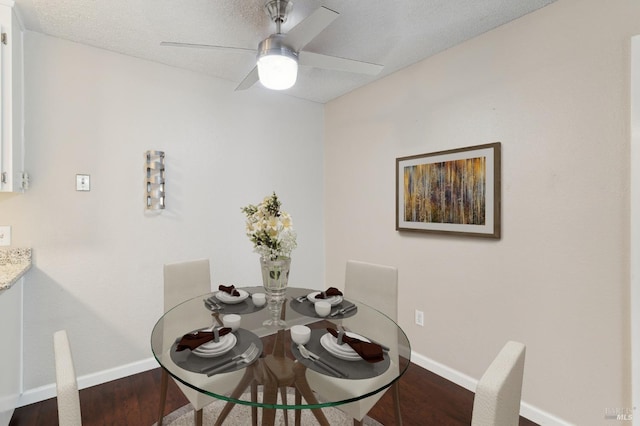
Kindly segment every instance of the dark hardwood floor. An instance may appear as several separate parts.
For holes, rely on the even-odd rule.
[[[83,425],[114,425],[150,426],[156,421],[161,373],[159,368],[79,391],[80,397]],[[412,363],[400,382],[401,407],[404,426],[422,426],[426,425],[449,426],[470,425],[473,402],[473,393],[442,378]],[[57,407],[55,398],[16,409],[9,426],[57,425]],[[395,424],[391,394],[389,391],[368,414],[386,426]],[[165,410],[165,415],[189,403],[171,379]],[[531,426],[536,424],[521,417],[520,426]]]

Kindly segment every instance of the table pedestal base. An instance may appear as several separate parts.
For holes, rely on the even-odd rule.
[[[257,385],[263,385],[263,403],[276,405],[278,392],[280,392],[283,404],[287,404],[287,387],[295,387],[295,401],[297,405],[301,404],[301,397],[311,404],[319,404],[306,379],[306,367],[302,364],[286,358],[278,358],[270,355],[247,368],[245,375],[229,397],[236,399],[251,385],[251,397],[253,402],[257,402]],[[275,421],[276,409],[263,408],[261,426],[272,426]],[[217,419],[215,426],[221,426],[228,415],[236,404],[228,401]],[[321,426],[331,426],[321,409],[311,409],[312,412]],[[257,407],[253,406],[252,411],[252,425],[257,426]],[[300,410],[295,410],[295,425],[300,426]],[[285,409],[285,425],[288,425],[288,417]]]
[[[257,385],[263,385],[263,404],[277,404],[277,396],[280,391],[283,404],[287,405],[287,387],[295,387],[295,404],[300,405],[302,396],[309,404],[319,404],[306,378],[306,366],[300,363],[285,357],[284,350],[285,339],[284,330],[279,330],[277,334],[273,353],[259,360],[247,368],[243,377],[230,396],[236,400],[251,385],[252,402],[257,402]],[[275,421],[276,409],[264,408],[262,415],[262,426],[272,426]],[[220,426],[226,418],[235,404],[229,401],[221,412],[215,425]],[[321,409],[311,409],[312,412],[321,426],[330,426],[328,421]],[[257,407],[252,407],[252,425],[257,426]],[[295,425],[300,426],[300,410],[295,410]],[[285,409],[285,425],[288,426],[288,417]]]

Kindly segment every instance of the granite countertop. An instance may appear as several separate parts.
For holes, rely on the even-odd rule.
[[[3,291],[8,289],[20,279],[24,273],[30,269],[31,265],[31,248],[9,248],[7,249],[0,249],[0,293]]]

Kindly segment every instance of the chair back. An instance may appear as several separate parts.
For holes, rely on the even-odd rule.
[[[62,426],[78,426],[82,424],[78,385],[71,351],[68,336],[66,330],[60,330],[53,334],[56,380],[57,400],[59,424]]]
[[[360,261],[350,260],[346,264],[345,285],[345,296],[361,301],[385,314],[393,320],[397,322],[398,302],[398,271],[396,267],[374,264]]]
[[[474,400],[472,416],[472,426],[517,426],[519,422],[519,417],[526,345],[509,340],[482,376],[477,386]]]
[[[210,265],[208,259],[200,259],[198,260],[167,264],[164,265],[164,306],[165,312],[179,303],[196,296],[207,293],[211,291]]]
[[[189,299],[211,292],[211,282],[210,265],[208,259],[201,259],[175,263],[165,264],[163,269],[164,279],[164,304],[165,312],[177,305]],[[172,341],[182,334],[201,328],[207,324],[214,325],[211,314],[203,305],[202,309],[191,312],[184,312],[181,318],[173,316],[171,327],[167,324],[163,324],[163,339]],[[197,412],[205,406],[216,399],[193,389],[173,379]],[[232,390],[239,378],[232,374],[220,376],[228,382],[220,381],[219,389],[222,393]],[[240,370],[234,373],[243,374]]]
[[[392,321],[380,322],[378,316],[374,311],[363,309],[357,315],[343,319],[342,324],[349,330],[362,333],[367,337],[387,344],[390,348],[389,355],[394,360],[398,350],[398,329],[396,325],[398,308],[398,268],[353,260],[349,260],[346,265],[344,293],[346,298],[364,303],[388,316]],[[324,384],[320,383],[323,378],[318,378],[312,379],[317,388],[322,390],[321,394],[339,396],[346,399],[352,397],[365,388],[379,386],[390,381],[399,374],[399,366],[392,361],[389,369],[379,376],[361,381],[347,381],[343,383],[335,383],[344,380],[324,377],[330,383]],[[383,395],[384,391],[368,397],[338,407],[356,420],[360,422]]]
[[[202,259],[164,265],[164,307],[166,312],[180,303],[197,296],[211,292],[210,272],[209,259]],[[210,313],[205,309],[203,304],[203,309],[192,312],[183,312],[180,319],[174,315],[171,325],[163,324],[163,339],[174,339],[179,335],[213,323]]]

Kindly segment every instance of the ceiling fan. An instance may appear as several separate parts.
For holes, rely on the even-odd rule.
[[[260,42],[257,49],[253,49],[225,46],[172,42],[162,42],[161,46],[169,46],[211,49],[238,50],[256,53],[257,63],[248,75],[241,81],[236,90],[246,90],[259,80],[265,87],[275,90],[282,90],[290,88],[295,84],[297,77],[298,65],[362,74],[375,75],[381,71],[384,66],[376,64],[320,54],[301,50],[338,17],[339,13],[325,7],[319,8],[285,34],[281,32],[281,24],[285,22],[292,7],[292,2],[288,0],[269,0],[264,7],[271,20],[276,24],[276,32]]]

